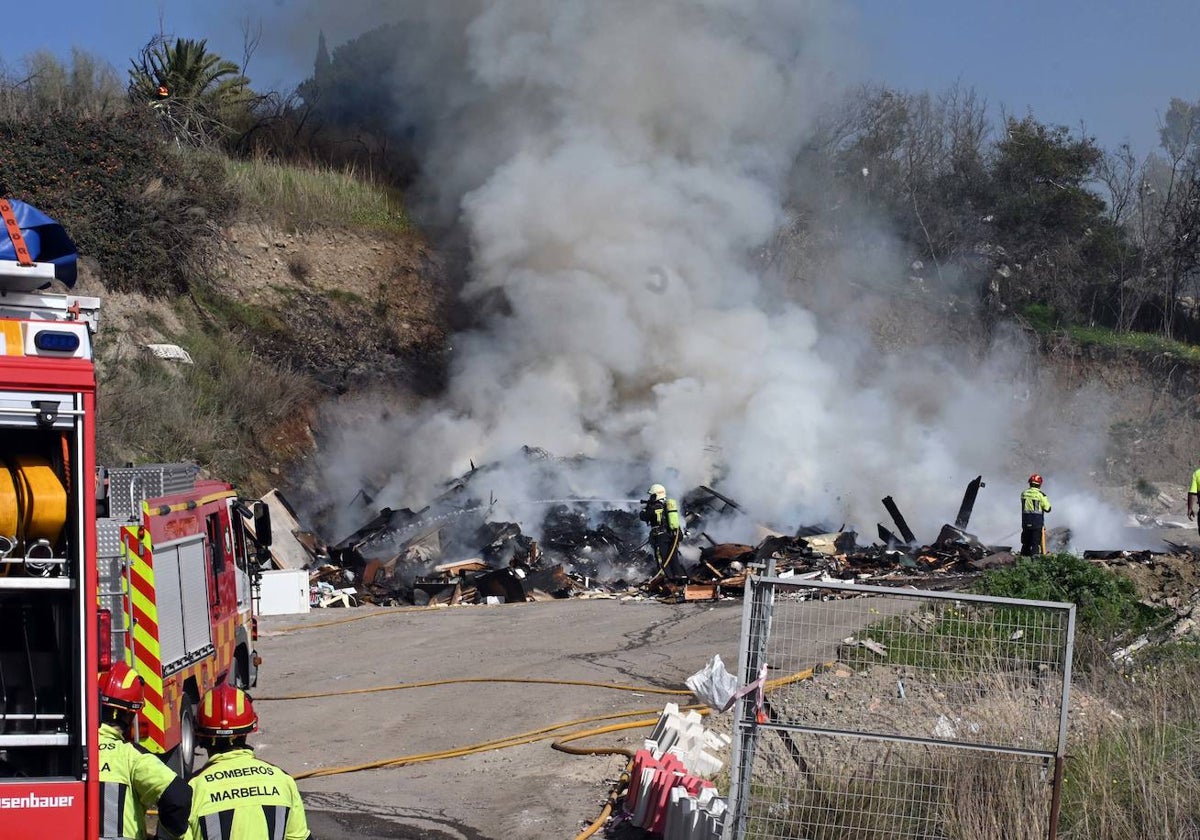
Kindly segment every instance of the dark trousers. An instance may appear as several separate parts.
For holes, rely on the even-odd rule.
[[[1045,553],[1045,542],[1044,517],[1025,514],[1022,519],[1021,538],[1021,556],[1031,556]]]
[[[681,535],[680,531],[663,528],[652,532],[650,541],[655,555],[657,566],[656,576],[664,575],[671,580],[686,577],[686,572],[678,555],[678,547]]]

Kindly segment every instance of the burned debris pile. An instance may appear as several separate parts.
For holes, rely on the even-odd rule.
[[[1010,547],[987,547],[966,530],[982,478],[970,482],[953,524],[946,524],[932,543],[920,544],[891,496],[882,500],[896,530],[878,524],[879,544],[861,545],[852,529],[809,526],[788,535],[753,523],[735,500],[708,486],[699,486],[680,499],[684,535],[680,551],[688,577],[667,581],[659,576],[645,525],[638,520],[638,498],[602,499],[574,497],[558,483],[533,487],[532,495],[557,496],[503,507],[489,491],[478,490],[499,467],[472,467],[472,471],[449,483],[431,503],[420,510],[382,508],[349,536],[327,544],[309,533],[296,534],[308,554],[314,604],[443,605],[474,603],[507,603],[556,598],[643,594],[685,600],[713,599],[741,592],[747,575],[770,570],[782,576],[797,575],[945,588],[959,587],[987,568],[1014,562]],[[570,466],[539,450],[526,448],[520,456],[544,478]],[[757,533],[755,543],[718,542],[710,534],[740,531]]]

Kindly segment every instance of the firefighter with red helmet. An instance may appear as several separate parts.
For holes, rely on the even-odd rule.
[[[1022,514],[1021,531],[1021,555],[1028,556],[1046,553],[1045,537],[1044,514],[1051,511],[1051,502],[1041,488],[1043,481],[1041,474],[1034,473],[1028,479],[1028,488],[1021,493]]]
[[[257,729],[257,718],[250,698],[243,690],[223,682],[202,697],[198,710],[196,733],[210,760],[190,780],[193,795],[187,840],[309,840],[310,835],[302,802],[295,782],[284,770],[256,758],[245,737]]]
[[[186,831],[192,796],[190,787],[161,760],[132,741],[132,731],[137,712],[144,704],[144,679],[125,662],[118,662],[100,675],[101,722],[98,739],[100,798],[101,838],[146,839],[145,814],[148,807],[157,805],[159,837],[180,837]]]

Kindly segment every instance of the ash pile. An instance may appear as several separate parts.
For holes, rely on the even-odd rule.
[[[956,518],[929,543],[918,542],[891,496],[881,500],[895,528],[877,525],[879,542],[863,546],[854,530],[809,524],[789,534],[752,523],[736,500],[709,486],[698,486],[680,498],[683,535],[679,551],[687,577],[666,581],[647,539],[647,527],[639,518],[641,486],[610,500],[573,495],[564,477],[598,469],[586,459],[557,459],[542,450],[526,447],[515,458],[522,480],[520,504],[508,505],[489,488],[512,485],[503,479],[513,460],[472,469],[446,485],[423,509],[380,509],[351,534],[329,545],[306,533],[297,534],[307,551],[314,606],[506,603],[555,598],[639,596],[701,601],[739,594],[748,575],[770,566],[779,574],[952,588],[963,585],[986,568],[1014,562],[1010,546],[985,546],[966,530],[982,478],[969,482]],[[709,533],[730,532],[732,524],[756,535],[753,543],[718,542]]]

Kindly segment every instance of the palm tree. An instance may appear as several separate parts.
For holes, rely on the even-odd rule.
[[[166,87],[171,97],[177,101],[218,105],[229,104],[247,98],[249,81],[241,72],[238,65],[208,50],[206,39],[197,40],[178,38],[171,44],[161,37],[151,41],[131,63],[129,93],[135,100],[150,101],[155,98],[157,89],[161,86]]]
[[[209,51],[205,39],[198,40],[178,38],[172,43],[160,35],[146,45],[130,64],[128,92],[133,103],[153,105],[167,120],[178,139],[201,143],[214,139],[213,134],[221,134],[229,119],[248,108],[252,97],[248,81],[237,64]]]

